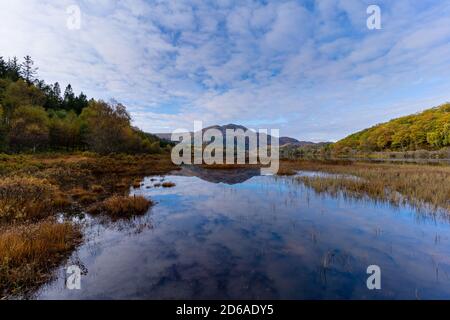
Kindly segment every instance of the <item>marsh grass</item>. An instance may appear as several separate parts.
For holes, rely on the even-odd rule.
[[[332,162],[290,161],[282,161],[281,166],[285,169],[318,171],[339,174],[333,177],[307,177],[303,176],[295,178],[319,193],[326,193],[336,196],[341,192],[345,195],[357,198],[366,197],[380,201],[386,201],[396,205],[409,204],[418,209],[436,211],[443,210],[450,214],[450,166],[442,165],[398,164],[372,164],[372,163],[340,161]],[[352,179],[348,176],[358,177],[360,179]]]
[[[60,207],[66,204],[64,197],[59,193],[59,189],[44,179],[40,179],[32,177],[8,177],[0,180],[0,221],[6,223],[21,221],[35,221],[50,216]]]
[[[107,215],[113,218],[128,218],[134,216],[141,215],[145,214],[153,203],[153,202],[141,196],[119,196],[115,195],[107,199],[100,203],[98,203],[89,208],[89,212],[93,214],[102,214]]]
[[[105,190],[103,186],[96,184],[92,185],[91,188],[92,192],[99,194],[103,193],[104,191],[105,193]]]
[[[164,182],[160,185],[164,188],[171,188],[176,186],[176,184],[172,182]]]
[[[58,223],[54,221],[43,221],[35,224],[26,224],[19,226],[12,226],[0,229],[0,296],[8,296],[26,293],[34,289],[39,285],[44,283],[51,278],[51,270],[60,264],[76,246],[81,240],[81,233],[78,226],[68,223]]]
[[[121,155],[99,156],[91,153],[63,154],[52,154],[8,155],[0,154],[0,297],[22,294],[46,282],[51,276],[52,268],[58,265],[75,248],[76,244],[81,238],[81,232],[77,226],[71,223],[57,224],[55,218],[57,213],[76,214],[91,209],[96,213],[101,213],[111,221],[135,215],[141,215],[146,213],[152,202],[141,197],[127,197],[134,180],[141,181],[145,176],[165,174],[179,168],[172,164],[169,155]]]
[[[141,179],[135,179],[132,184],[133,188],[140,188],[141,186]]]

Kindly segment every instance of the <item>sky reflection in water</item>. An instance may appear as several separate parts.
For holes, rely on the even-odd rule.
[[[226,178],[221,181],[220,176],[210,177],[206,171],[195,172],[184,170],[181,175],[165,177],[165,181],[176,182],[175,188],[146,188],[157,182],[146,177],[143,187],[132,192],[149,197],[157,202],[147,215],[128,222],[106,225],[93,222],[87,230],[88,239],[71,258],[68,264],[77,263],[86,268],[81,290],[66,290],[64,283],[64,265],[57,272],[57,278],[38,293],[39,299],[116,299],[165,299],[169,298],[204,299],[215,298],[222,299],[311,299],[450,298],[450,225],[446,221],[417,213],[410,207],[397,208],[367,200],[351,200],[320,195],[289,177],[256,176],[252,173],[239,172],[239,179]],[[382,290],[368,291],[366,284],[368,265],[380,265],[382,274]]]

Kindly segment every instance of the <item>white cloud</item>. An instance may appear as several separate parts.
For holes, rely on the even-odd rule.
[[[108,0],[58,1],[19,0],[14,2],[0,1],[0,55],[21,57],[29,53],[38,63],[40,76],[49,82],[59,81],[64,85],[70,82],[76,89],[98,98],[108,99],[114,97],[128,105],[137,125],[149,131],[168,131],[177,127],[189,127],[189,122],[195,119],[203,120],[207,125],[227,122],[258,123],[271,122],[282,129],[282,135],[288,134],[303,139],[336,139],[346,134],[392,117],[418,110],[449,99],[450,77],[447,71],[450,59],[450,8],[448,3],[428,0],[379,1],[382,11],[382,30],[368,31],[365,23],[368,1],[350,0],[316,0],[312,6],[310,1],[270,1],[266,4],[256,1],[152,1],[136,0],[116,1]],[[82,11],[82,28],[76,32],[66,29],[67,6],[78,2]]]

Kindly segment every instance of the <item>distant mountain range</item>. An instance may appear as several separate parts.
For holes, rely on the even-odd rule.
[[[279,143],[280,147],[296,147],[315,146],[323,143],[317,143],[306,141],[300,141],[294,138],[290,137],[279,137]],[[223,126],[216,125],[208,127],[203,129],[203,133],[204,132],[209,129],[216,129],[222,132],[224,137],[227,129],[236,130],[241,129],[245,132],[249,129],[244,126],[240,125],[233,124],[221,125]],[[161,140],[170,141],[171,139],[171,133],[157,133],[153,135],[158,136]],[[268,144],[270,144],[270,135],[265,137]],[[258,139],[264,138],[258,132]],[[189,133],[192,134],[192,132]]]

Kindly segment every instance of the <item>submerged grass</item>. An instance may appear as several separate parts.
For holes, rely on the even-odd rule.
[[[443,165],[397,164],[382,164],[342,161],[327,162],[297,161],[281,161],[282,170],[310,170],[338,174],[332,177],[323,177],[319,176],[309,177],[303,176],[296,178],[319,193],[328,193],[336,196],[340,191],[352,197],[369,197],[376,200],[387,201],[396,205],[408,203],[417,208],[436,211],[442,209],[450,214],[450,166]],[[359,177],[356,179],[348,178],[350,176]]]

